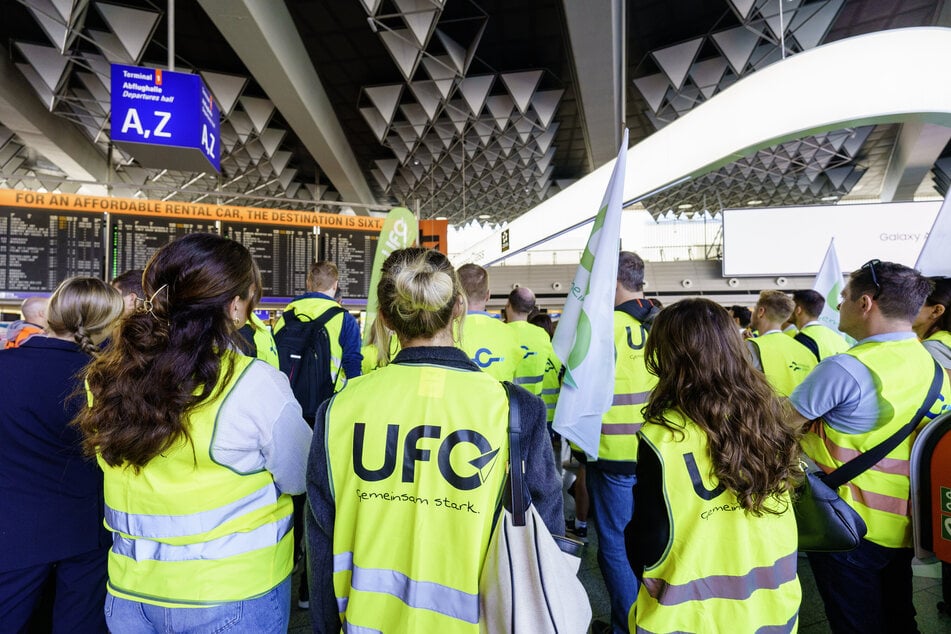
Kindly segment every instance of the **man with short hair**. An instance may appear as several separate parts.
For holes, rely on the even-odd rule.
[[[649,328],[659,309],[643,296],[645,262],[634,252],[621,251],[619,256],[614,309],[615,377],[613,405],[603,417],[597,460],[587,460],[579,450],[574,452],[575,457],[586,462],[586,482],[598,535],[598,562],[610,599],[613,632],[628,632],[628,614],[637,594],[637,580],[628,561],[625,548],[624,529],[631,520],[633,508],[632,488],[636,481],[636,465],[638,445],[637,433],[644,419],[641,411],[657,381],[647,370],[644,359],[644,349]]]
[[[528,287],[520,287],[510,292],[505,308],[506,319],[509,327],[514,331],[521,350],[521,358],[516,372],[515,383],[520,385],[535,395],[542,396],[542,390],[546,369],[556,357],[552,348],[551,339],[546,331],[528,321],[529,315],[537,309],[534,293]]]
[[[799,331],[794,338],[809,349],[816,357],[818,361],[830,356],[844,352],[849,348],[848,342],[837,332],[821,323],[818,318],[825,306],[825,300],[819,292],[811,290],[795,290],[792,295],[795,306],[793,313],[793,318]]]
[[[11,323],[7,329],[5,349],[10,349],[18,347],[32,336],[45,336],[47,327],[46,311],[48,302],[48,298],[35,296],[24,300],[21,305],[21,319]]]
[[[776,290],[766,290],[761,292],[757,303],[752,313],[752,325],[759,333],[758,337],[747,339],[753,365],[765,374],[771,386],[780,396],[788,396],[815,366],[817,362],[814,356],[803,346],[782,332],[782,325],[792,314],[794,307],[793,300],[784,293]]]
[[[123,315],[126,316],[134,312],[136,307],[136,300],[144,300],[146,299],[142,284],[142,279],[144,271],[141,269],[131,269],[115,277],[110,283],[115,288],[119,291],[123,298],[124,304],[124,310]]]
[[[347,310],[326,320],[325,328],[330,341],[330,369],[334,382],[334,392],[344,388],[347,380],[360,376],[362,367],[361,340],[358,323]],[[339,270],[335,263],[325,260],[311,263],[305,283],[306,293],[295,298],[282,312],[292,311],[303,321],[312,321],[320,318],[326,311],[341,307],[334,298],[339,288]],[[294,498],[295,562],[301,557],[300,547],[304,536],[305,497],[301,495]],[[309,587],[305,568],[299,587],[298,607],[309,610]],[[275,324],[273,332],[275,337],[285,325],[283,314]],[[304,416],[309,424],[313,426],[312,416]]]
[[[362,363],[361,340],[358,323],[348,311],[344,311],[338,316],[332,317],[325,325],[331,341],[331,375],[335,377],[336,392],[342,389],[347,379],[351,379],[360,376]],[[324,260],[315,262],[310,267],[306,280],[306,293],[297,297],[285,307],[284,312],[294,310],[297,316],[305,320],[314,320],[331,308],[340,306],[333,298],[339,287],[339,268],[331,261]],[[282,316],[274,326],[275,337],[285,323]]]
[[[460,347],[476,365],[500,381],[514,381],[522,354],[515,332],[500,320],[485,311],[486,305],[490,297],[488,272],[481,266],[469,263],[458,268],[457,272],[468,303],[468,312],[463,324]]]
[[[794,391],[789,400],[794,409],[789,422],[794,428],[808,430],[802,441],[804,451],[827,473],[883,442],[912,420],[925,400],[936,372],[941,374],[942,386],[939,398],[931,404],[923,424],[950,408],[951,384],[912,331],[912,323],[932,286],[919,272],[899,264],[873,260],[852,274],[841,296],[839,329],[859,342],[844,353],[825,358]],[[842,553],[808,553],[832,632],[917,632],[912,594],[909,458],[917,429],[883,460],[837,489],[840,496],[862,516],[869,530],[857,549]]]

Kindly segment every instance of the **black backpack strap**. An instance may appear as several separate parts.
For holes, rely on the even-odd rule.
[[[856,477],[879,462],[906,439],[918,426],[933,404],[938,397],[943,383],[944,371],[938,363],[934,361],[935,374],[927,395],[923,403],[916,413],[912,420],[887,439],[826,475],[823,479],[824,483],[834,490],[840,486]]]
[[[794,337],[794,339],[809,349],[819,362],[821,360],[819,349],[817,342],[810,336],[800,331]]]
[[[318,327],[324,327],[329,321],[331,319],[337,315],[345,312],[345,308],[338,306],[331,307],[319,316],[310,322]]]
[[[511,509],[514,526],[525,526],[525,515],[529,502],[525,494],[520,444],[521,426],[519,407],[515,387],[512,383],[505,381],[503,384],[509,401],[509,478]]]

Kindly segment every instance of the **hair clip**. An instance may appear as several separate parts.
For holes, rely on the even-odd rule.
[[[153,293],[149,299],[144,299],[136,298],[136,312],[142,313],[147,312],[154,318],[158,319],[153,311],[154,305],[153,303],[158,294],[163,290],[167,290],[168,286],[167,284],[163,284],[160,288]]]

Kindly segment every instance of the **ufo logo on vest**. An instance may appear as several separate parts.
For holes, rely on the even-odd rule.
[[[398,453],[402,453],[401,481],[407,483],[416,481],[418,464],[431,462],[433,449],[425,448],[424,439],[442,439],[442,427],[435,425],[420,425],[409,429],[400,443],[401,426],[388,423],[384,445],[384,458],[382,466],[376,469],[368,468],[364,461],[364,449],[366,441],[366,423],[356,422],[354,426],[353,447],[353,466],[355,474],[365,481],[372,482],[385,480],[395,473]],[[463,491],[476,489],[486,481],[494,468],[499,451],[480,432],[469,429],[457,429],[441,440],[436,451],[436,461],[439,473],[446,482],[455,488]],[[474,469],[468,473],[458,473],[452,462],[453,451],[462,444],[474,445],[481,454],[465,462]],[[398,449],[402,444],[402,452]]]

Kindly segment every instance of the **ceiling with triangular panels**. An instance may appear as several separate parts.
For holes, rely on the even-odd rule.
[[[751,74],[775,62],[831,41],[884,29],[926,25],[951,26],[951,0],[738,0],[640,0],[623,3],[625,44],[620,61],[611,62],[611,2],[590,2],[579,12],[574,0],[270,0],[268,17],[287,16],[288,31],[264,34],[249,55],[229,22],[256,21],[253,2],[177,1],[175,29],[176,70],[200,73],[221,107],[222,175],[149,169],[109,144],[109,63],[165,66],[168,54],[168,0],[8,0],[0,26],[0,74],[4,89],[22,84],[28,94],[0,95],[0,187],[76,192],[95,181],[116,195],[303,209],[317,209],[317,201],[340,201],[343,190],[359,214],[367,204],[410,206],[424,218],[444,217],[458,225],[477,219],[498,223],[514,218],[611,159],[621,126],[606,119],[623,117],[634,144]],[[907,126],[885,125],[836,130],[768,148],[642,202],[655,217],[670,211],[875,200],[890,188],[906,198],[943,195],[951,182],[951,144],[917,142]],[[328,107],[308,110],[312,125],[340,131],[317,139],[294,108],[309,95],[306,86],[273,82],[255,62],[269,53],[280,68],[305,67],[300,84],[318,84]],[[895,185],[894,149],[900,143],[919,149],[915,159],[929,168],[923,180]],[[44,143],[35,130],[81,135],[93,153],[69,152],[77,141]],[[329,163],[339,154],[350,157],[351,171]],[[612,68],[626,71],[611,89]],[[298,42],[298,48],[282,46],[281,37]],[[59,122],[58,127],[36,114],[39,110]],[[99,158],[99,168],[82,157]],[[25,116],[9,116],[12,107]]]

